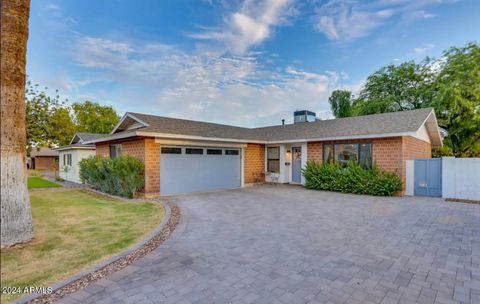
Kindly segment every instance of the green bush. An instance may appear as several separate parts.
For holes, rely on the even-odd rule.
[[[345,168],[339,164],[327,163],[318,164],[310,160],[302,171],[306,181],[305,186],[310,189],[336,191],[346,193],[362,194],[382,196],[391,196],[402,190],[402,182],[396,174],[380,170],[375,163],[372,169],[365,169],[359,165],[353,162],[349,162]]]
[[[89,185],[93,188],[103,192],[131,198],[134,197],[137,192],[144,187],[144,164],[137,159],[131,156],[121,156],[113,159],[96,156],[84,159],[80,161],[80,177],[83,182]]]

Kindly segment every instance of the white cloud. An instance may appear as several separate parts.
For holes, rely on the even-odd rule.
[[[101,92],[102,98],[115,101],[121,109],[159,114],[183,118],[196,119],[250,126],[270,124],[279,124],[281,117],[290,120],[292,111],[299,108],[305,108],[321,113],[329,113],[328,96],[348,75],[331,71],[319,72],[306,71],[290,66],[279,72],[266,69],[258,60],[256,56],[248,55],[239,56],[225,55],[220,56],[209,54],[189,54],[167,45],[157,44],[145,44],[90,37],[78,37],[77,42],[72,50],[72,55],[79,64],[89,70],[103,73],[99,78],[102,82],[110,81],[118,86],[105,96],[105,92]]]
[[[258,2],[251,0],[245,0],[238,11],[232,13],[225,17],[221,27],[216,29],[208,29],[203,32],[194,34],[190,36],[200,40],[207,40],[219,43],[222,50],[237,54],[245,54],[250,48],[260,44],[272,35],[274,27],[285,23],[288,17],[295,13],[291,0],[266,0]]]
[[[424,55],[428,51],[436,46],[434,44],[426,43],[428,44],[424,44],[422,47],[418,47],[413,49],[413,53],[416,55]]]
[[[349,42],[369,35],[376,29],[390,22],[408,22],[420,19],[429,19],[435,17],[435,15],[425,10],[426,7],[437,4],[450,3],[454,1],[442,0],[418,0],[414,1],[406,0],[378,0],[369,2],[354,0],[330,0],[317,5],[315,11],[315,15],[313,25],[316,30],[323,33],[330,40],[340,42]]]
[[[331,40],[351,41],[369,35],[371,31],[385,23],[395,12],[391,9],[381,9],[375,10],[371,9],[369,5],[365,5],[354,1],[340,1],[332,0],[316,9],[316,21],[313,27],[318,31],[322,32]]]

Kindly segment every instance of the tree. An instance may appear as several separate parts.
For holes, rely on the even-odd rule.
[[[47,89],[40,90],[38,85],[33,85],[27,80],[26,94],[27,116],[26,114],[27,126],[27,144],[29,152],[33,146],[47,146],[52,147],[67,145],[76,132],[80,131],[96,133],[109,133],[120,119],[114,109],[110,106],[102,106],[97,103],[93,103],[89,101],[82,103],[74,103],[71,107],[67,104],[68,100],[61,100],[57,89],[52,97],[46,93]]]
[[[44,91],[38,89],[38,85],[33,85],[27,80],[26,93],[26,115],[27,137],[27,145],[29,150],[34,146],[50,146],[67,145],[75,133],[76,127],[70,114],[71,110],[66,104],[66,100],[61,100],[57,90],[54,96],[50,96]]]
[[[67,107],[59,107],[54,110],[52,116],[50,117],[50,121],[52,129],[52,136],[55,140],[60,146],[68,145],[75,134],[77,129],[76,125],[74,123],[70,114],[70,109]]]
[[[26,47],[28,35],[28,25],[30,4],[30,0],[1,0],[1,120],[1,140],[0,144],[1,148],[1,244],[2,248],[30,240],[33,236],[33,224],[28,191],[26,181],[26,167],[25,156],[26,138],[25,115],[25,91]]]
[[[420,64],[411,61],[396,65],[390,65],[383,67],[368,77],[366,82],[354,104],[354,112],[358,115],[363,115],[408,110],[422,108],[430,105],[432,101],[433,95],[432,85],[434,77],[433,73],[426,61]]]
[[[453,47],[443,53],[443,59],[436,62],[438,66],[439,72],[435,80],[435,96],[432,106],[434,106],[439,119],[439,124],[448,131],[448,135],[445,139],[445,144],[453,150],[454,155],[468,157],[480,157],[480,45],[475,43],[470,43],[463,47]]]
[[[75,103],[72,105],[73,113],[74,111],[75,122],[79,131],[95,133],[107,133],[111,132],[120,119],[119,115],[115,111],[112,106],[104,106],[90,101],[86,101],[82,103]]]
[[[334,90],[329,98],[329,102],[333,113],[336,118],[348,117],[352,115],[352,92],[345,90]]]
[[[351,115],[364,115],[429,107],[433,107],[438,118],[439,125],[446,130],[448,134],[444,140],[445,149],[438,150],[438,154],[453,155],[461,157],[480,156],[480,46],[476,43],[470,43],[463,47],[453,47],[444,52],[442,57],[438,60],[427,58],[419,64],[412,62],[406,62],[397,66],[393,65],[383,67],[367,78],[366,82],[357,99],[353,103]]]

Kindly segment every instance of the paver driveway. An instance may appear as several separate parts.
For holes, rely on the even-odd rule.
[[[480,205],[447,202],[432,198],[380,198],[313,191],[294,186],[270,186],[264,185],[229,191],[182,196],[176,198],[184,216],[172,238],[147,256],[115,274],[63,299],[62,302],[130,303],[357,303],[480,303]]]

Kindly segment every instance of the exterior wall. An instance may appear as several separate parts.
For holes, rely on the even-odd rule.
[[[265,145],[261,144],[247,144],[247,146],[243,149],[244,153],[244,184],[256,183],[265,181]]]
[[[58,157],[56,156],[36,156],[35,159],[35,168],[33,169],[42,170],[48,170],[53,171],[53,170],[57,171],[59,169],[58,164]]]
[[[64,179],[72,182],[81,183],[80,177],[80,173],[79,162],[83,159],[93,156],[95,156],[96,153],[94,149],[73,149],[67,150],[59,151],[59,163],[60,165],[59,176]],[[70,154],[72,155],[72,164],[73,165],[69,166],[63,163],[63,155]]]
[[[152,197],[159,196],[161,192],[160,185],[160,144],[155,143],[155,138],[146,138],[144,141],[144,153],[145,175],[145,197]]]
[[[307,160],[307,156],[310,151],[307,151],[308,147],[306,142],[297,142],[299,143],[279,144],[273,144],[265,146],[267,147],[279,147],[280,159],[280,173],[267,173],[266,180],[268,182],[288,183],[292,183],[292,172],[293,168],[292,153],[292,148],[297,147],[301,148],[302,153],[301,156],[301,168],[305,167]],[[306,182],[302,174],[301,177],[301,184],[304,184]],[[265,169],[267,165],[267,156],[265,151]]]
[[[323,160],[323,146],[324,142],[308,142],[307,145],[307,159],[310,161],[314,161],[320,164]]]
[[[128,139],[102,143],[98,143],[96,146],[96,153],[98,156],[109,157],[109,146],[112,144],[122,144],[122,155],[130,155],[135,157],[144,163],[145,167],[145,187],[141,195],[145,197],[155,197],[160,195],[160,145],[155,143],[155,138],[136,138],[134,139]]]
[[[409,136],[405,136],[407,137],[402,137],[403,141],[403,164],[405,164],[407,160],[413,160],[419,158],[431,158],[431,144],[417,138]],[[405,185],[406,179],[406,165],[403,165],[402,170],[402,179]]]
[[[393,137],[391,138],[361,139],[357,140],[347,140],[315,142],[310,142],[307,144],[308,148],[308,160],[312,160],[318,162],[323,162],[323,144],[357,143],[364,142],[372,143],[372,147],[373,161],[376,162],[378,166],[389,172],[395,172],[400,175],[402,174],[402,137]]]
[[[109,147],[110,143],[100,143],[96,144],[96,154],[97,156],[108,157],[109,155]]]
[[[385,171],[397,173],[404,183],[405,185],[406,168],[405,161],[420,158],[427,158],[431,157],[431,144],[416,138],[409,136],[405,137],[377,138],[372,139],[350,140],[335,141],[313,142],[308,142],[308,160],[312,160],[318,162],[322,162],[323,158],[323,144],[351,143],[366,142],[372,143],[373,161],[381,168]]]

